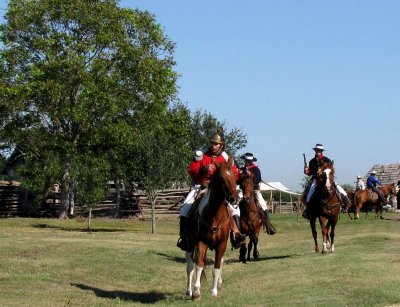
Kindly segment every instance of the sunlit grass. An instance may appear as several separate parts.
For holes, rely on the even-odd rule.
[[[189,303],[184,299],[185,285],[185,266],[183,254],[176,246],[178,227],[178,219],[157,221],[156,234],[150,234],[150,222],[133,220],[94,219],[91,226],[93,231],[87,231],[87,221],[83,219],[71,220],[10,218],[0,220],[0,306],[97,306],[146,305],[151,304],[175,306]],[[313,241],[308,223],[303,219],[291,214],[274,214],[271,218],[278,232],[275,236],[260,235],[260,260],[243,265],[238,260],[238,251],[229,249],[226,253],[223,274],[224,283],[217,299],[211,299],[211,291],[213,252],[208,253],[207,281],[202,285],[202,300],[191,304],[209,306],[387,306],[400,303],[400,238],[399,215],[387,212],[383,221],[371,217],[367,220],[351,221],[343,214],[336,229],[335,254],[315,254]]]

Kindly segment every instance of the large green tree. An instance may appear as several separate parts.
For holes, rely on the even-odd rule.
[[[68,206],[67,199],[71,181],[77,181],[85,195],[80,196],[92,204],[101,199],[102,195],[97,188],[93,188],[94,183],[105,182],[111,170],[120,169],[125,151],[112,149],[121,148],[130,151],[136,146],[138,157],[148,148],[144,147],[141,124],[147,120],[147,129],[152,130],[151,120],[155,120],[156,131],[162,131],[157,114],[169,113],[170,102],[175,98],[177,73],[173,70],[175,63],[173,59],[174,44],[165,36],[161,27],[149,12],[120,8],[116,0],[74,0],[70,1],[56,0],[10,0],[4,23],[0,26],[2,44],[0,52],[1,70],[0,105],[0,124],[2,143],[19,147],[23,153],[29,167],[24,170],[24,183],[43,191],[49,182],[61,181],[62,205],[59,217],[65,217]],[[92,172],[86,169],[94,165]]]
[[[202,148],[206,148],[210,145],[210,140],[215,132],[220,128],[224,131],[224,135],[226,144],[226,151],[231,155],[236,156],[239,150],[245,147],[247,143],[246,135],[240,128],[234,127],[228,129],[228,124],[224,121],[220,121],[213,115],[209,111],[196,110],[191,117],[191,130],[190,147],[194,150]]]

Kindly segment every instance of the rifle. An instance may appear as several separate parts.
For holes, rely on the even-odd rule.
[[[305,153],[303,153],[303,157],[304,165],[305,169],[307,167],[307,163]]]

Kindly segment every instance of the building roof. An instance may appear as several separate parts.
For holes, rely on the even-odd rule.
[[[365,178],[367,178],[372,170],[376,172],[376,178],[380,180],[382,184],[386,184],[397,183],[400,178],[400,163],[394,163],[392,164],[377,164],[372,167],[366,175]]]

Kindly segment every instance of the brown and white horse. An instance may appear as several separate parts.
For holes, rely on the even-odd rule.
[[[341,208],[341,203],[334,184],[334,167],[332,162],[326,163],[320,168],[316,177],[317,185],[313,196],[309,205],[310,225],[315,245],[315,252],[319,252],[319,249],[317,241],[316,220],[318,217],[322,232],[323,242],[322,249],[322,253],[328,252],[328,245],[330,241],[330,252],[334,252],[334,247],[335,227],[337,223]]]
[[[200,289],[206,261],[206,253],[208,249],[215,250],[213,274],[213,278],[212,297],[218,296],[218,290],[222,284],[222,279],[221,272],[223,261],[223,257],[226,250],[231,226],[231,213],[227,202],[236,203],[238,199],[238,194],[236,188],[236,180],[234,171],[232,170],[233,158],[229,157],[228,161],[216,164],[217,169],[209,184],[210,194],[208,205],[204,209],[199,219],[196,245],[194,253],[186,252],[187,270],[187,283],[186,294],[187,298],[199,299],[201,294]],[[195,278],[194,287],[192,290],[192,279],[195,272]]]

